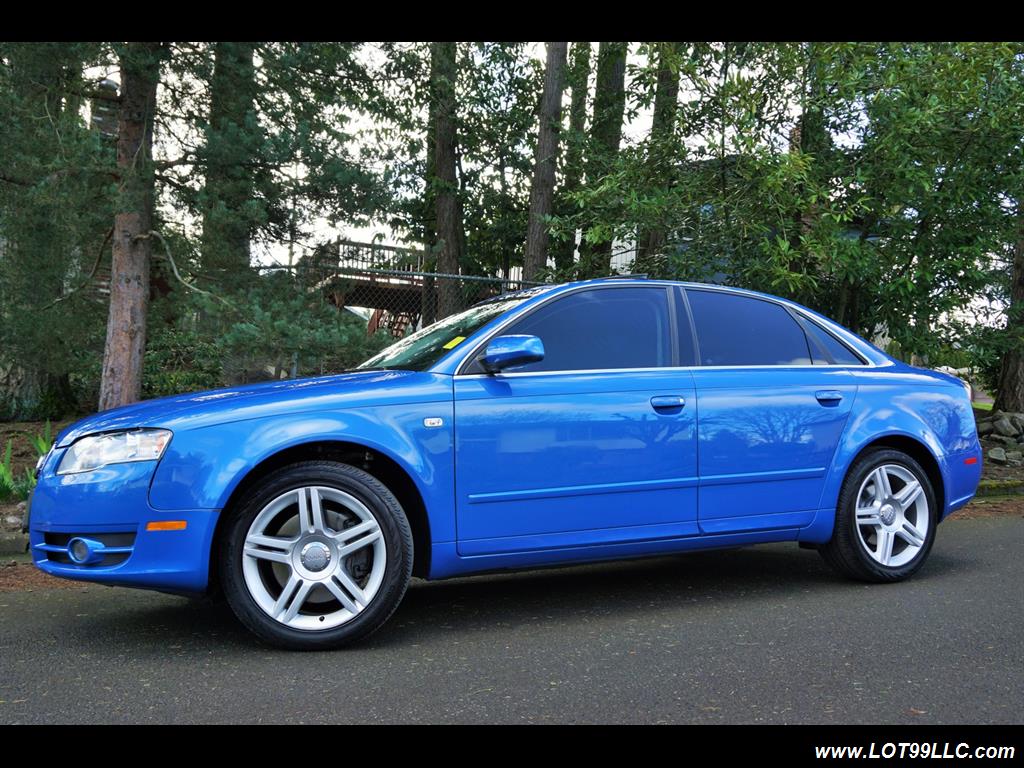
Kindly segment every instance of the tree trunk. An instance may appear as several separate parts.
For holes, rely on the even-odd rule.
[[[227,286],[250,267],[250,225],[245,210],[253,195],[253,112],[256,93],[254,61],[255,44],[250,42],[216,42],[214,52],[214,67],[210,85],[210,112],[204,151],[205,161],[205,179],[201,250],[204,271]]]
[[[1008,313],[1006,333],[1010,340],[1010,345],[1004,353],[1001,364],[998,388],[995,399],[995,409],[1013,412],[1024,412],[1024,203],[1019,203],[1017,215],[1018,227],[1011,276],[1011,300]]]
[[[99,403],[100,411],[135,402],[140,398],[146,335],[146,316],[149,294],[149,276],[152,245],[151,239],[154,180],[152,165],[153,122],[160,68],[164,47],[163,43],[128,43],[121,56],[122,91],[118,125],[117,164],[121,177],[112,244],[112,271],[110,285],[110,301]]]
[[[549,235],[546,218],[551,214],[555,180],[561,118],[561,107],[568,42],[548,42],[544,89],[540,107],[539,128],[535,156],[535,164],[530,197],[528,225],[524,261],[524,279],[530,281],[538,279],[541,271],[547,264]]]
[[[674,153],[666,151],[667,146],[674,136],[678,105],[680,75],[678,59],[683,47],[679,42],[658,42],[658,69],[648,161],[651,167],[651,177],[661,182],[667,181],[674,166],[666,165],[669,160],[675,161]],[[636,263],[642,265],[649,257],[659,255],[664,246],[667,234],[663,226],[651,226],[638,232]]]
[[[810,183],[814,187],[827,182],[827,175],[833,166],[830,161],[832,140],[825,114],[824,104],[828,86],[823,75],[820,49],[814,42],[805,43],[804,82],[802,86],[801,113],[794,130],[793,141],[802,154],[810,156],[812,163],[808,172]],[[807,253],[803,238],[812,232],[820,216],[819,205],[810,204],[794,212],[790,240],[793,257],[787,268],[792,272],[802,275],[814,274],[815,270],[812,254]],[[792,298],[806,304],[815,304],[815,296],[798,289]],[[795,190],[802,198],[806,198],[808,190],[806,183],[799,183]]]
[[[455,111],[455,84],[457,71],[455,42],[432,42],[431,47],[431,100],[434,116],[434,177],[432,181],[435,202],[437,241],[437,272],[457,275],[460,265],[460,248],[463,238],[458,196]],[[460,310],[460,295],[458,281],[448,278],[438,278],[437,316],[442,318]]]
[[[436,256],[435,252],[437,241],[435,186],[435,146],[434,135],[436,119],[436,104],[433,98],[433,88],[431,83],[428,105],[428,121],[426,126],[424,192],[421,210],[422,217],[423,241],[427,247],[427,256],[420,268],[426,271],[436,271]],[[437,308],[436,283],[432,275],[424,278],[421,290],[421,304],[420,308],[421,328],[435,323]]]
[[[586,138],[585,132],[587,100],[589,89],[591,46],[589,42],[575,42],[572,47],[571,62],[568,72],[568,83],[571,89],[571,98],[569,116],[569,130],[566,139],[566,149],[563,176],[564,180],[559,196],[559,211],[561,215],[569,215],[574,205],[568,197],[579,190],[583,174],[583,151]],[[559,275],[566,276],[574,265],[575,239],[574,232],[572,237],[558,244],[555,250],[555,265]]]
[[[587,165],[587,185],[595,185],[608,172],[618,153],[621,141],[625,103],[625,68],[628,43],[623,42],[601,42],[599,48],[589,157]],[[610,271],[612,241],[594,243],[581,243],[581,272],[584,277],[595,277],[607,275]]]

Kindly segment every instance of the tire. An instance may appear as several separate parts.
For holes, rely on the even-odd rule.
[[[278,647],[295,650],[332,650],[365,638],[384,624],[400,603],[412,575],[413,541],[408,519],[396,498],[378,479],[355,467],[330,461],[308,461],[284,467],[263,478],[234,505],[223,534],[219,571],[224,597],[241,622],[263,640]]]
[[[908,578],[921,568],[933,545],[937,523],[938,506],[933,488],[927,474],[916,460],[901,451],[877,447],[866,452],[853,463],[845,479],[838,501],[835,526],[831,540],[819,549],[824,560],[839,573],[857,580],[878,583],[895,582]]]

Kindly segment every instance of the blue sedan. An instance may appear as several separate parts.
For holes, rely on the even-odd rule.
[[[412,576],[437,579],[474,573],[787,541],[816,549],[841,574],[871,582],[895,582],[917,572],[929,554],[939,522],[971,500],[980,479],[981,454],[967,385],[954,377],[905,365],[826,318],[784,299],[732,288],[639,279],[605,279],[532,289],[491,299],[402,339],[349,373],[164,398],[96,414],[65,429],[41,464],[30,512],[31,547],[37,567],[58,577],[181,593],[220,590],[240,620],[264,640],[292,649],[331,649],[364,637],[381,626],[397,608]]]

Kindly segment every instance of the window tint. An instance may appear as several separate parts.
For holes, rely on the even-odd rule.
[[[810,346],[814,365],[825,364],[850,365],[864,365],[863,361],[859,358],[841,342],[825,330],[808,321],[807,326],[809,330],[832,357],[831,361],[823,357],[813,342]]]
[[[667,293],[663,288],[608,288],[577,292],[551,302],[505,330],[501,334],[525,334],[539,336],[545,347],[545,360],[515,368],[516,372],[636,368],[671,366],[670,333]]]
[[[696,326],[702,366],[759,365],[810,365],[811,361],[808,343],[803,330],[782,306],[771,302],[729,293],[695,290],[686,290]]]

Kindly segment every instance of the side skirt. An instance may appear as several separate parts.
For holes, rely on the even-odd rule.
[[[708,535],[693,537],[593,546],[569,547],[536,551],[473,556],[459,556],[455,542],[435,543],[432,547],[431,567],[428,579],[433,580],[488,572],[518,570],[549,566],[565,565],[662,555],[692,551],[729,548],[757,544],[800,540],[801,529],[790,528],[769,531]]]

